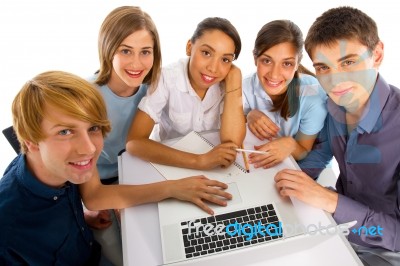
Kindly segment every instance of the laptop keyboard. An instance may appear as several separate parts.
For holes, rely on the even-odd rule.
[[[221,252],[231,250],[282,238],[283,236],[281,223],[278,218],[273,204],[268,204],[241,210],[231,212],[189,221],[185,221],[181,223],[182,232],[186,258],[192,258]]]

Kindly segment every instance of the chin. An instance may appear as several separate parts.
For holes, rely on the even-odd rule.
[[[82,184],[88,182],[93,176],[93,174],[85,174],[78,176],[74,177],[69,180],[70,182],[79,185],[77,184]]]

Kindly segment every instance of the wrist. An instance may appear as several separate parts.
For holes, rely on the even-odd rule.
[[[164,199],[173,198],[174,196],[174,189],[176,181],[172,180],[165,180],[167,181],[163,181],[162,187],[164,188],[164,192],[162,197],[162,201]]]
[[[240,86],[232,88],[227,88],[226,86],[224,94],[226,95],[226,94],[236,91],[240,90],[243,88]]]
[[[327,205],[325,210],[331,214],[335,212],[337,207],[338,201],[338,195],[337,193],[326,188],[326,189],[328,192],[328,200]]]

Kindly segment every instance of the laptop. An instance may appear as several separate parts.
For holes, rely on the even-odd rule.
[[[258,247],[304,234],[305,230],[297,215],[291,200],[280,196],[275,188],[274,179],[277,170],[269,169],[268,170],[239,175],[222,180],[229,185],[227,191],[233,195],[233,199],[227,202],[227,206],[223,207],[213,204],[209,204],[214,211],[214,216],[210,216],[193,204],[172,199],[166,200],[158,203],[159,220],[164,264],[170,264],[194,261],[213,256],[226,256],[238,252],[247,252]]]

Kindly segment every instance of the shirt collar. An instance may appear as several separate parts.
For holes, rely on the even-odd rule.
[[[265,91],[257,75],[257,73],[254,73],[254,77],[253,75],[254,81],[254,86],[253,88],[254,92],[253,92],[255,96],[263,99],[267,101],[272,103],[272,99],[270,97]]]
[[[390,87],[380,75],[378,75],[377,81],[371,94],[369,100],[369,107],[364,110],[363,118],[359,124],[357,129],[360,133],[365,132],[371,133],[373,129],[377,123],[380,116],[383,108],[388,98],[390,91]]]
[[[362,116],[363,118],[358,125],[356,130],[360,133],[365,133],[363,132],[371,133],[376,125],[381,114],[383,108],[388,98],[390,91],[390,87],[380,75],[378,75],[377,81],[371,94],[368,100],[369,104],[368,108],[365,109]],[[345,115],[345,109],[341,106],[336,105],[329,97],[327,104],[328,110],[330,114],[334,119],[343,124],[346,124]]]
[[[53,188],[46,185],[39,181],[31,172],[28,168],[26,162],[26,155],[20,153],[17,164],[18,166],[17,173],[17,177],[25,188],[26,189],[36,196],[43,198],[52,200],[56,197],[66,194],[66,190],[71,184],[67,181],[66,185],[61,188]]]

